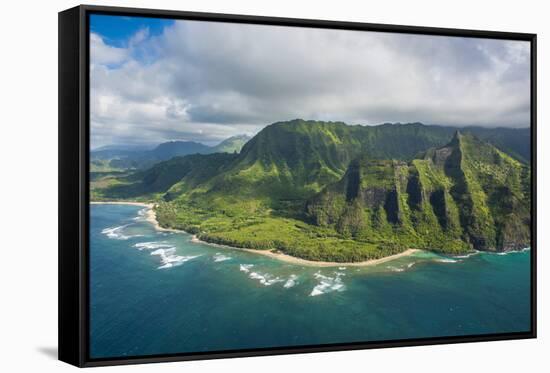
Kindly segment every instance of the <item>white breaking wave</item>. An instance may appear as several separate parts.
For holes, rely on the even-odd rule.
[[[297,282],[296,281],[298,277],[297,275],[292,274],[287,280],[283,286],[285,287],[283,288],[290,288],[296,285]]]
[[[448,258],[444,258],[442,259],[438,259],[434,260],[437,262],[444,263],[456,263],[460,261],[461,260],[452,259]]]
[[[106,235],[108,238],[122,240],[126,240],[130,238],[137,237],[141,237],[144,235],[126,235],[122,233],[122,230],[132,224],[127,224],[121,226],[106,228],[101,231],[101,233]]]
[[[518,250],[513,250],[502,252],[495,253],[498,255],[504,256],[505,255],[513,253],[519,253],[523,252],[530,251],[530,247],[528,247]]]
[[[138,211],[138,216],[133,218],[133,220],[139,221],[141,220],[145,220],[145,218],[148,208],[144,208]]]
[[[461,255],[456,255],[452,257],[462,259],[468,258],[472,256],[476,255],[480,253],[480,251],[476,250],[473,252]]]
[[[213,256],[214,262],[219,262],[226,261],[232,259],[231,257],[224,255],[220,253],[217,253]]]
[[[413,261],[413,262],[408,263],[401,266],[395,266],[389,265],[385,267],[393,272],[403,272],[408,269],[412,268],[417,262]]]
[[[402,272],[406,269],[402,268],[393,266],[388,266],[385,268],[389,269],[394,272]]]
[[[292,287],[296,285],[298,276],[293,274],[286,280],[278,276],[273,275],[268,273],[262,273],[255,271],[250,272],[254,265],[252,264],[239,264],[239,270],[245,273],[248,273],[248,277],[251,279],[256,280],[261,284],[265,286],[270,286],[277,283],[284,282],[284,287],[288,288]]]
[[[319,280],[320,280],[319,284],[314,287],[309,296],[316,296],[336,291],[340,292],[345,290],[345,286],[342,281],[340,277],[341,277],[341,272],[336,272],[334,277],[331,277],[323,275],[319,271],[314,274],[314,277]]]
[[[253,264],[240,264],[240,271],[247,273],[248,273],[253,266]]]
[[[279,282],[283,282],[284,280],[279,277],[275,277],[272,275],[267,273],[263,274],[261,274],[256,272],[252,272],[249,274],[249,278],[257,280],[263,285],[265,286],[269,286]]]
[[[339,270],[345,270],[348,268],[346,267],[338,267]]]
[[[170,248],[160,248],[150,253],[152,255],[160,256],[162,265],[157,268],[162,269],[169,268],[181,265],[186,262],[201,255],[191,256],[183,256],[175,254],[176,250],[175,246]]]
[[[165,241],[154,241],[152,242],[145,242],[137,243],[132,246],[136,247],[139,250],[151,250],[161,248],[169,248],[173,247],[173,245],[168,243]]]

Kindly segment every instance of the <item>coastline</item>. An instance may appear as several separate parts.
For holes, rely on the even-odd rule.
[[[153,203],[140,202],[128,201],[90,201],[90,204],[104,204],[125,205],[132,205],[146,207],[151,208],[155,207]]]
[[[199,239],[196,235],[192,235],[191,242],[204,244],[225,249],[245,251],[251,253],[265,256],[291,264],[312,267],[361,267],[377,265],[414,254],[423,250],[410,248],[400,253],[377,259],[373,259],[357,262],[338,262],[316,261],[309,260],[293,256],[280,252],[276,252],[268,250],[263,250],[244,248],[240,248],[221,244],[211,243]],[[174,231],[185,232],[180,230],[172,230]]]
[[[179,232],[188,233],[184,231],[176,229],[168,228],[161,227],[156,218],[156,214],[154,210],[155,204],[153,203],[142,202],[132,201],[91,201],[90,204],[101,204],[124,205],[130,205],[142,207],[147,208],[145,216],[145,220],[154,226],[155,229],[159,231]]]
[[[395,260],[396,259],[408,256],[421,251],[420,249],[408,249],[400,253],[393,255],[377,259],[372,259],[359,262],[336,262],[314,261],[292,256],[287,254],[265,250],[261,250],[235,247],[231,246],[212,243],[200,240],[196,235],[192,235],[191,242],[204,244],[231,250],[238,250],[266,256],[277,260],[292,264],[313,267],[343,267],[347,266],[354,267],[360,267],[376,265]],[[164,231],[184,233],[190,234],[185,231],[177,229],[161,227],[156,218],[156,214],[154,210],[155,204],[153,203],[126,201],[100,201],[96,202],[90,202],[90,204],[112,204],[141,206],[147,208],[145,216],[145,220],[154,226],[157,231]]]
[[[292,256],[281,252],[276,252],[268,250],[262,250],[245,248],[241,248],[220,244],[210,243],[199,239],[196,235],[192,235],[191,242],[204,244],[221,248],[233,250],[239,250],[261,255],[266,256],[281,261],[292,264],[313,267],[360,267],[376,265],[395,260],[396,259],[408,256],[423,250],[418,249],[408,249],[400,253],[377,259],[373,259],[357,262],[338,262],[314,261]]]
[[[297,265],[300,265],[314,267],[362,267],[376,265],[391,261],[403,257],[409,256],[420,251],[419,249],[408,249],[398,254],[393,255],[377,259],[372,259],[359,262],[335,262],[313,261],[291,256],[283,253],[279,253],[268,251],[249,249],[243,249],[243,250],[254,253],[267,256],[279,260]]]

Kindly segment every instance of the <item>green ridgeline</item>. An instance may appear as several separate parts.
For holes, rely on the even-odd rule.
[[[187,155],[200,154],[223,153],[239,153],[241,149],[250,138],[248,135],[237,135],[224,140],[217,145],[211,147],[200,143],[189,141],[170,141],[162,143],[150,150],[144,150],[140,151],[136,150],[118,149],[114,148],[110,149],[101,149],[90,152],[90,167],[92,172],[102,172],[115,170],[119,171],[130,170],[143,170],[151,167],[157,163],[168,160],[175,157],[182,157]]]
[[[417,124],[368,127],[346,125],[342,123],[294,120],[268,126],[246,143],[239,154],[218,154],[178,157],[159,163],[147,170],[99,181],[92,188],[92,199],[158,200],[157,215],[161,226],[183,229],[196,234],[203,240],[239,247],[273,250],[312,260],[348,262],[379,258],[401,252],[408,248],[419,248],[449,253],[457,253],[472,250],[506,250],[529,245],[530,204],[529,167],[495,147],[469,134],[448,134],[448,128]]]

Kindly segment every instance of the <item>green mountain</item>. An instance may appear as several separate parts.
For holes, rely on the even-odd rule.
[[[162,143],[151,149],[143,149],[108,147],[103,147],[97,150],[91,152],[91,168],[92,172],[97,172],[117,170],[139,169],[143,170],[149,168],[158,163],[176,157],[197,154],[226,153],[239,153],[242,147],[250,138],[248,135],[238,135],[226,139],[217,145],[211,147],[198,142],[188,141],[171,141]]]
[[[195,142],[191,141],[171,141],[162,143],[148,153],[148,157],[159,161],[166,160],[178,156],[182,156],[190,154],[198,154],[207,152],[209,149],[209,147],[200,143]]]
[[[434,146],[441,146],[448,142],[456,130],[472,133],[477,137],[488,142],[524,163],[528,163],[530,159],[530,129],[468,127],[462,128],[427,125],[419,123],[397,124],[383,124],[375,126],[350,126],[340,122],[305,121],[297,119],[292,121],[275,123],[267,127],[258,134],[264,137],[269,136],[270,141],[280,142],[274,147],[281,149],[287,146],[284,142],[289,133],[296,144],[307,146],[302,153],[319,150],[322,156],[324,151],[316,147],[320,144],[336,139],[341,141],[336,145],[339,153],[343,147],[360,148],[359,153],[354,149],[349,149],[355,155],[367,150],[373,157],[384,159],[412,159],[418,152]],[[184,156],[190,154],[208,154],[217,152],[238,153],[251,138],[246,135],[238,135],[229,138],[212,147],[189,141],[173,141],[161,144],[152,149],[136,147],[102,147],[91,152],[92,171],[98,171],[136,169],[146,169],[159,162],[178,156]],[[325,169],[322,165],[314,165],[318,172],[330,171],[331,166],[335,166],[339,174],[341,165],[346,159],[337,159],[336,163],[327,165],[329,169]],[[291,156],[292,152],[282,151]],[[348,158],[349,153],[342,156]],[[298,134],[302,139],[295,138]],[[265,139],[260,142],[264,145]]]
[[[244,135],[239,135],[233,136],[224,140],[217,145],[212,147],[208,151],[208,153],[239,153],[244,145],[251,139],[251,137],[243,134]]]
[[[149,169],[119,176],[103,187],[92,188],[93,198],[100,199],[155,198],[159,193],[169,199],[170,193],[166,193],[171,189],[180,193],[186,188],[192,188],[212,178],[224,170],[227,165],[236,158],[236,154],[220,153],[214,153],[206,155],[197,154],[180,157],[175,157],[167,161],[161,162]]]
[[[116,158],[111,159],[109,163],[112,167],[120,169],[145,169],[150,167],[159,162],[168,160],[174,157],[194,154],[207,153],[211,148],[207,146],[193,141],[171,141],[162,143],[150,150],[146,151],[127,153]]]
[[[311,222],[319,226],[330,226],[343,235],[357,240],[380,241],[398,241],[409,247],[417,247],[448,252],[472,248],[479,250],[508,250],[522,248],[529,244],[530,236],[530,177],[528,167],[490,145],[469,134],[461,135],[458,131],[448,145],[427,151],[420,157],[409,162],[390,160],[374,160],[364,155],[352,161],[342,180],[328,186],[320,193],[307,202],[306,209]]]
[[[454,134],[448,127],[426,126],[418,123],[374,126],[349,126],[343,123],[296,120],[276,123],[266,127],[246,143],[238,154],[187,155],[160,162],[145,170],[92,178],[92,199],[113,199],[152,200],[158,202],[157,217],[161,225],[197,233],[202,240],[240,247],[275,250],[308,259],[345,262],[378,258],[400,252],[408,248],[422,248],[447,252],[465,252],[474,248],[484,250],[509,250],[529,243],[529,165],[518,156],[524,150],[512,141],[504,141],[496,136],[490,144],[473,135],[475,128],[464,129],[464,135]],[[482,130],[483,136],[490,136],[492,130]]]
[[[245,144],[231,168],[211,182],[210,187],[214,190],[222,190],[226,193],[235,193],[252,198],[263,198],[274,205],[281,201],[304,200],[318,192],[325,186],[340,179],[353,159],[364,153],[373,159],[394,159],[407,161],[429,148],[441,146],[449,142],[456,131],[447,127],[427,126],[418,123],[408,124],[386,124],[372,127],[356,125],[350,126],[340,122],[326,122],[298,120],[275,123],[266,127]],[[514,153],[504,146],[502,145],[503,150]],[[483,131],[487,137],[491,132]]]

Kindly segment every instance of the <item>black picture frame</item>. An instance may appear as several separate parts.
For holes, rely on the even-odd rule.
[[[59,13],[59,100],[59,251],[59,360],[81,367],[225,358],[379,348],[536,338],[537,285],[536,204],[537,161],[536,130],[537,111],[536,80],[536,34],[409,26],[303,19],[266,17],[162,10],[80,5]],[[528,41],[531,46],[531,193],[531,330],[526,332],[397,340],[391,341],[237,350],[202,353],[189,353],[113,358],[91,359],[89,355],[89,306],[88,269],[89,207],[89,39],[88,18],[90,14],[102,14],[254,24],[337,29],[399,33],[471,37]]]

